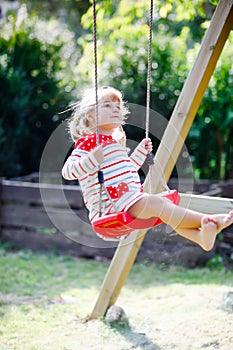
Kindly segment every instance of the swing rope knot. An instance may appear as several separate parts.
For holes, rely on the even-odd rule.
[[[152,165],[154,165],[154,157],[152,152],[149,152],[147,155],[147,162],[149,166]]]
[[[104,174],[102,170],[99,170],[98,173],[98,180],[100,184],[103,184],[104,182]]]

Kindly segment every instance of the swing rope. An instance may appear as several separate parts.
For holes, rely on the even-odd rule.
[[[103,173],[99,165],[98,177],[100,189],[99,217],[94,219],[92,222],[93,229],[99,236],[106,240],[116,240],[118,241],[124,239],[133,231],[140,229],[147,229],[158,225],[162,222],[160,218],[139,219],[131,217],[128,212],[118,212],[115,207],[115,204],[105,186]],[[150,102],[151,67],[152,41],[153,4],[153,0],[150,0],[150,24],[148,56],[147,90],[146,101],[146,121],[145,130],[146,138],[148,138],[149,130]],[[100,142],[99,137],[98,99],[98,79],[97,54],[96,21],[96,0],[93,0],[93,17],[94,51],[95,82],[95,97],[96,101],[95,105],[96,119],[96,143],[99,147]],[[102,216],[102,195],[103,189],[112,204],[115,211],[114,213]],[[179,204],[179,195],[177,191],[170,191],[162,175],[161,180],[164,187],[168,192],[162,195],[162,196],[170,200],[175,204]],[[153,154],[149,152],[147,158],[149,166],[149,172],[150,188],[152,184],[152,172],[155,168]],[[150,192],[151,194],[151,187]]]
[[[93,33],[94,41],[93,39],[94,49],[94,73],[95,81],[94,79],[95,91],[95,106],[96,126],[96,144],[98,147],[100,143],[99,138],[99,118],[98,97],[98,69],[97,48],[97,28],[96,9],[96,0],[93,0]],[[99,166],[98,176],[98,180],[100,185],[100,189],[99,208],[99,216],[102,216],[102,198],[104,186],[104,177],[103,172]]]
[[[150,0],[150,5],[149,28],[149,35],[148,56],[147,79],[146,105],[146,112],[145,133],[145,137],[148,138],[149,132],[150,107],[150,97],[151,75],[151,63],[152,49],[153,17],[153,0]],[[96,119],[96,137],[97,147],[99,144],[99,129],[98,106],[98,73],[97,50],[97,25],[96,4],[96,0],[93,0],[93,30],[94,52],[94,72],[95,80],[94,78],[95,90],[95,97],[96,103],[95,107]]]
[[[98,147],[99,145],[99,125],[98,106],[98,69],[97,50],[97,30],[96,7],[96,0],[93,0],[93,33],[94,41],[93,39],[94,49],[94,75],[95,81],[94,79],[95,91],[95,106],[96,124],[96,143]]]
[[[98,68],[97,47],[97,29],[96,0],[93,0],[93,22],[94,54],[94,74],[95,80],[94,78],[95,92],[95,105],[96,127],[96,145],[98,146],[100,145],[99,134],[99,121],[98,90]],[[102,209],[103,199],[102,201],[103,191],[104,191],[115,209],[116,211],[116,207],[115,204],[107,190],[104,181],[104,175],[100,164],[98,174],[98,179],[100,186],[99,210],[99,217],[103,216],[102,215]]]
[[[153,26],[153,0],[150,0],[150,4],[149,25],[149,42],[148,47],[147,76],[147,82],[146,103],[146,112],[145,133],[145,137],[147,138],[149,137],[149,133],[150,111],[150,100],[151,78],[151,72],[152,52],[152,48]],[[152,153],[148,153],[147,157],[147,161],[149,166],[149,193],[152,193],[152,170],[155,169],[154,164],[154,157]],[[161,181],[164,188],[168,192],[170,192],[170,189],[167,184],[162,175],[161,177]]]
[[[149,136],[150,104],[150,99],[151,77],[151,68],[152,46],[153,24],[153,0],[150,0],[149,30],[148,58],[147,77],[146,103],[146,110],[145,133],[145,137],[148,138]],[[95,96],[95,104],[96,126],[96,145],[98,146],[100,145],[99,136],[99,122],[98,99],[98,69],[97,46],[97,21],[96,0],[93,0],[93,33],[94,55],[94,74]],[[104,177],[103,172],[99,166],[98,179],[100,186],[99,214],[100,218],[102,215],[102,195],[104,190],[107,196],[112,203],[115,208],[115,204],[105,187],[104,181]],[[152,153],[148,153],[147,157],[147,161],[149,166],[149,193],[152,193],[152,173],[154,166],[154,158]],[[164,188],[169,192],[171,191],[162,176],[161,179]]]
[[[146,102],[146,112],[145,133],[145,137],[148,138],[149,136],[149,130],[150,110],[150,97],[151,77],[151,63],[152,49],[153,21],[153,0],[151,0],[150,3],[149,27],[149,39],[148,50],[147,71],[147,81]],[[154,164],[153,154],[151,152],[147,154],[147,160],[149,167],[149,193],[152,193],[152,168]]]
[[[148,54],[148,58],[147,77],[147,83],[146,102],[146,114],[145,133],[145,137],[148,138],[149,134],[149,128],[150,108],[150,96],[151,76],[151,66],[152,46],[152,38],[153,30],[152,32],[153,24],[153,0],[151,0],[150,3],[150,8],[149,27],[149,37]]]

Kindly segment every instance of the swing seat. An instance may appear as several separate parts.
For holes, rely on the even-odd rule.
[[[92,223],[93,230],[104,239],[104,238],[109,239],[114,239],[114,238],[119,240],[130,234],[132,232],[136,230],[151,228],[158,225],[162,223],[162,219],[154,217],[147,219],[140,219],[134,218],[127,212],[119,212],[117,213],[109,214],[98,218],[93,220]],[[170,200],[175,204],[179,204],[180,200],[179,194],[177,190],[172,190],[168,192],[165,192],[162,196]]]

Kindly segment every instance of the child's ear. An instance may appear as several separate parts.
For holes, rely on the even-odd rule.
[[[87,127],[91,128],[95,127],[96,122],[95,119],[95,115],[94,111],[91,111],[87,112],[85,116],[84,123],[85,123]]]
[[[93,111],[90,111],[86,113],[86,117],[87,121],[92,122],[95,120],[94,113]]]

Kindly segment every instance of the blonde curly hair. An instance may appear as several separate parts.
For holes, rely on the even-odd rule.
[[[71,136],[73,141],[75,141],[82,136],[94,131],[89,128],[89,122],[86,116],[87,113],[95,110],[96,100],[96,96],[94,87],[85,91],[81,100],[73,105],[69,108],[73,111],[71,117],[68,121],[69,132]],[[126,117],[129,113],[127,106],[126,108],[126,103],[123,99],[122,93],[118,90],[112,87],[107,87],[103,86],[98,89],[98,103],[100,103],[103,98],[107,96],[111,98],[113,101],[117,101],[120,105],[123,118],[123,124]]]

